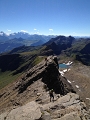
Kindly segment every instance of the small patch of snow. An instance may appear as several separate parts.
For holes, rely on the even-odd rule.
[[[66,63],[66,65],[71,65],[68,63]]]
[[[74,82],[76,81],[71,81]]]
[[[64,76],[64,74],[60,74],[63,76]]]
[[[64,70],[63,71],[63,72],[67,72],[67,69],[66,69]]]
[[[64,72],[59,70],[59,73],[63,76],[64,76]]]
[[[74,62],[68,61],[70,62],[66,63],[66,65],[70,65]]]
[[[72,70],[70,69],[69,67],[68,71]]]
[[[78,87],[80,86],[76,85],[75,84],[76,88],[80,88]]]
[[[69,63],[72,64],[74,62]]]
[[[72,84],[71,83],[71,80],[70,82],[67,78],[68,83]]]
[[[90,98],[85,98],[88,100],[90,100]]]
[[[62,74],[64,74],[62,70],[61,72],[60,70],[58,71]]]

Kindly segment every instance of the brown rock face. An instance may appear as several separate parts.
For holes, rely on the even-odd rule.
[[[60,79],[60,74],[58,70],[58,65],[57,60],[54,56],[52,59],[48,59],[47,66],[45,69],[44,73],[42,77],[42,81],[46,84],[49,89],[55,89],[53,90],[57,93],[61,93],[60,94],[64,95],[64,86],[61,80]]]
[[[1,114],[0,115],[0,120],[90,120],[89,117],[90,119],[88,112],[86,111],[86,107],[84,103],[80,101],[79,96],[76,94],[72,93],[68,93],[68,94],[64,96],[57,99],[57,101],[47,103],[43,105],[39,104],[34,101],[28,103],[22,106],[15,109],[10,110],[12,111],[5,112]]]
[[[38,93],[42,93],[42,96],[48,96],[43,86],[47,85],[46,86],[48,90],[53,89],[56,95],[57,93],[63,95],[64,95],[68,93],[69,92],[74,92],[73,88],[72,87],[67,81],[67,79],[61,76],[58,69],[58,64],[57,57],[53,56],[49,56],[46,61],[44,60],[38,64],[22,75],[22,78],[21,78],[17,81],[12,84],[1,91],[0,92],[0,97],[1,95],[0,101],[2,101],[2,103],[0,103],[0,107],[1,109],[6,107],[15,106],[19,106],[24,104],[25,103],[29,102],[33,100],[36,100],[37,94]],[[42,99],[44,98],[46,97],[42,97]]]
[[[20,82],[19,83],[15,88],[18,88],[18,92],[20,93],[24,92],[27,88],[29,86],[34,82],[38,80],[38,79],[42,79],[42,82],[44,82],[48,88],[49,89],[54,89],[55,93],[57,93],[63,95],[71,91],[73,92],[74,91],[71,85],[67,82],[66,78],[62,78],[58,70],[58,64],[57,57],[55,56],[51,56],[47,58],[47,61],[43,61],[39,64],[35,66],[27,72]]]

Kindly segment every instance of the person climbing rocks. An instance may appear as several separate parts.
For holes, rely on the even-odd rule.
[[[45,66],[47,66],[47,58],[45,58]]]
[[[53,103],[54,101],[54,96],[53,92],[54,92],[52,88],[49,92],[50,98],[50,103],[52,98],[53,98]]]

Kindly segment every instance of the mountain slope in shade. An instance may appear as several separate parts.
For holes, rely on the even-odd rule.
[[[52,49],[54,54],[59,55],[60,54],[62,50],[66,50],[66,49],[71,47],[73,42],[73,41],[76,39],[70,36],[68,37],[63,36],[59,36],[55,38],[53,38],[43,45],[47,46],[46,49],[49,50],[47,49]]]
[[[77,60],[81,62],[86,65],[90,65],[90,39],[88,38],[89,39],[85,39],[81,38],[83,39],[79,39],[74,42],[71,47],[64,51],[63,53],[69,57],[73,57],[72,58]]]
[[[41,40],[37,41],[34,41],[36,42],[30,45],[32,46],[36,46],[43,45],[45,43]]]

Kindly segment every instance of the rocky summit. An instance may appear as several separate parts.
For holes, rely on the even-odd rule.
[[[0,91],[0,120],[89,120],[90,118],[89,114],[90,116],[89,109],[88,111],[85,104],[82,100],[81,102],[79,95],[77,95],[75,91],[71,85],[67,80],[67,79],[60,74],[58,64],[57,57],[55,56],[50,56],[32,68],[26,71],[18,80],[13,83],[10,84],[4,88]],[[50,103],[50,99],[49,92],[52,88],[54,92],[54,101],[53,99]]]

